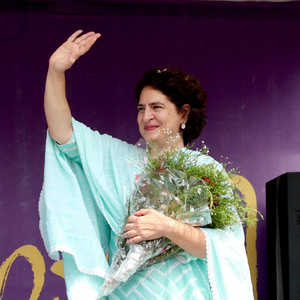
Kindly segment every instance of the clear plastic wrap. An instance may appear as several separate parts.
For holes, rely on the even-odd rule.
[[[160,168],[151,172],[146,172],[139,177],[135,187],[132,191],[128,200],[127,213],[126,219],[124,225],[127,223],[128,217],[132,215],[137,211],[144,208],[154,209],[163,214],[184,223],[194,226],[203,226],[211,223],[211,218],[209,204],[212,200],[211,194],[204,180],[195,177],[178,170],[166,168]],[[137,271],[168,258],[183,251],[183,250],[166,238],[161,238],[153,240],[141,242],[137,244],[128,245],[122,237],[123,232],[120,232],[117,237],[117,250],[113,258],[111,266],[104,283],[102,287],[102,296],[109,295],[121,282],[125,282]]]

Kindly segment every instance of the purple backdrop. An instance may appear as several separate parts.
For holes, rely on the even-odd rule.
[[[43,178],[43,162],[46,127],[43,111],[43,93],[48,60],[51,54],[71,33],[80,28],[85,31],[94,30],[102,33],[102,37],[85,57],[81,58],[67,74],[67,91],[74,117],[93,128],[134,144],[139,138],[134,100],[135,83],[146,69],[170,66],[181,68],[199,77],[208,95],[207,125],[196,146],[203,140],[211,149],[210,154],[219,161],[221,155],[229,157],[255,188],[259,210],[265,215],[265,183],[285,172],[300,171],[299,142],[298,137],[300,104],[300,35],[300,9],[298,3],[266,4],[233,3],[229,4],[187,1],[168,1],[142,3],[138,1],[118,1],[118,3],[88,1],[83,4],[78,1],[27,2],[3,1],[0,6],[0,125],[0,264],[22,245],[35,245],[41,252],[46,264],[45,283],[39,299],[66,299],[63,279],[49,271],[53,263],[46,254],[39,232],[38,200]],[[33,283],[31,266],[23,256],[14,261],[9,272],[3,299],[29,299]],[[264,220],[258,223],[257,247],[258,251],[258,295],[260,300],[266,299],[266,228]]]

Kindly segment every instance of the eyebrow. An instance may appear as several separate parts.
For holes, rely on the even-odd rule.
[[[153,102],[149,103],[150,106],[161,105],[165,106],[165,104],[159,101],[155,102]],[[145,107],[145,105],[139,103],[137,106],[138,107]]]

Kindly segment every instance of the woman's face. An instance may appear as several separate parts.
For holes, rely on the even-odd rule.
[[[139,102],[137,106],[138,111],[137,120],[141,134],[145,140],[156,148],[156,150],[161,151],[167,146],[177,146],[178,144],[183,148],[183,142],[182,135],[180,132],[180,127],[182,120],[182,114],[177,111],[175,104],[170,101],[167,96],[160,91],[148,86],[146,86],[141,93]]]

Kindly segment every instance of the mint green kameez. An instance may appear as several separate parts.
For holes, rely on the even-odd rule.
[[[116,250],[115,239],[117,232],[122,229],[122,222],[125,215],[125,203],[128,192],[135,181],[135,176],[142,172],[131,161],[144,159],[144,150],[106,135],[101,135],[73,119],[74,135],[67,144],[59,146],[47,134],[44,183],[40,201],[40,227],[46,248],[51,258],[58,260],[60,251],[63,257],[68,300],[122,299],[202,300],[253,300],[253,295],[248,264],[244,246],[244,234],[240,225],[227,230],[202,229],[206,236],[207,248],[207,258],[199,259],[185,252],[178,255],[164,262],[156,264],[134,274],[128,281],[116,288],[112,294],[105,298],[100,296],[100,287],[109,268],[111,258]],[[198,164],[215,162],[211,157],[203,156]]]

